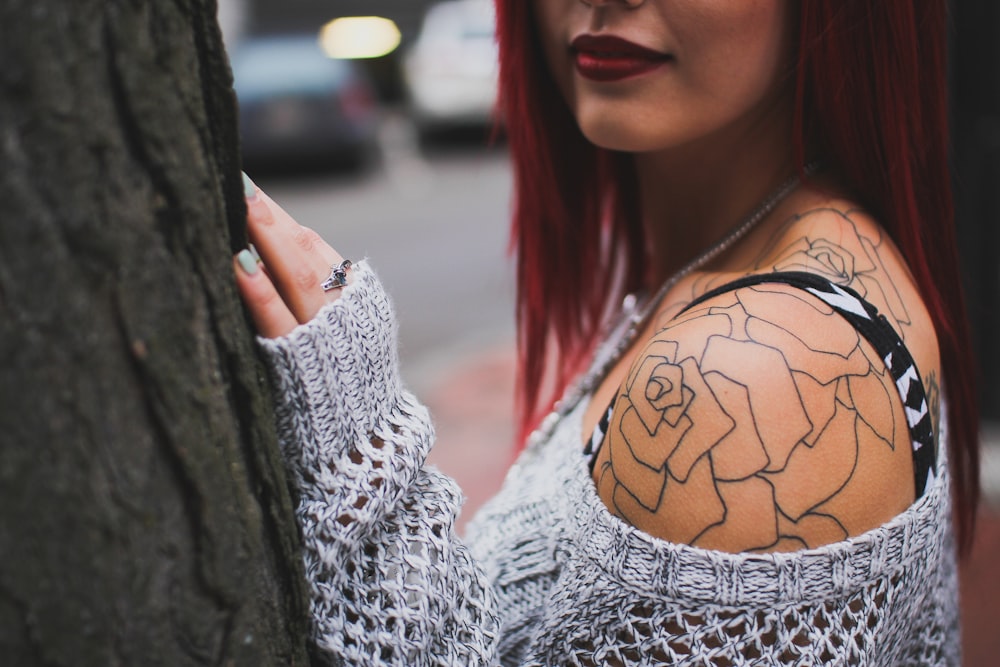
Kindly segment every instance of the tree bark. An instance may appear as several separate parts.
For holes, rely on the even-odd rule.
[[[279,458],[265,379],[232,278],[231,255],[245,240],[234,94],[212,0],[0,0],[0,662],[6,665],[307,665],[305,588],[292,505]]]

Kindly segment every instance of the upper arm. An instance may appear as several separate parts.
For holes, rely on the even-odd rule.
[[[652,535],[680,543],[733,552],[809,548],[840,540],[880,525],[909,506],[914,497],[912,457],[905,414],[893,378],[875,352],[847,321],[813,296],[788,286],[765,284],[736,290],[710,299],[658,332],[636,359],[620,389],[594,474],[601,499],[619,517]]]

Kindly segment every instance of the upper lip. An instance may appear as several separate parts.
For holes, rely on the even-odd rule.
[[[646,47],[616,36],[608,35],[600,35],[584,34],[573,39],[570,45],[572,52],[585,52],[593,55],[611,57],[615,56],[622,57],[631,57],[649,59],[663,59],[668,58],[669,54]]]

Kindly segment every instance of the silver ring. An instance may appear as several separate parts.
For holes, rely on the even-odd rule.
[[[347,285],[347,272],[352,266],[352,261],[345,259],[338,265],[331,266],[331,273],[321,285],[324,293],[332,290],[341,288]]]

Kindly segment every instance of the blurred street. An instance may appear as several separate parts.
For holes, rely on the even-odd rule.
[[[420,151],[405,119],[388,116],[380,133],[380,158],[361,172],[321,172],[290,174],[250,174],[258,184],[302,224],[314,228],[343,255],[355,260],[369,257],[394,300],[401,324],[401,350],[406,378],[416,388],[422,387],[426,374],[423,369],[443,355],[453,359],[466,350],[513,341],[513,264],[507,253],[510,177],[504,150],[467,137],[434,147],[430,152]]]
[[[403,373],[408,384],[431,410],[439,437],[430,461],[458,480],[468,498],[461,524],[497,489],[512,454],[512,399],[514,366],[513,265],[506,252],[511,182],[504,148],[484,148],[481,142],[446,144],[421,152],[405,121],[389,115],[380,132],[380,158],[374,166],[359,173],[251,174],[259,185],[301,222],[316,229],[348,258],[369,257],[394,300],[399,314]],[[975,549],[962,571],[963,630],[966,667],[995,666],[1000,649],[999,617],[1000,590],[1000,425],[984,426],[984,501]]]

